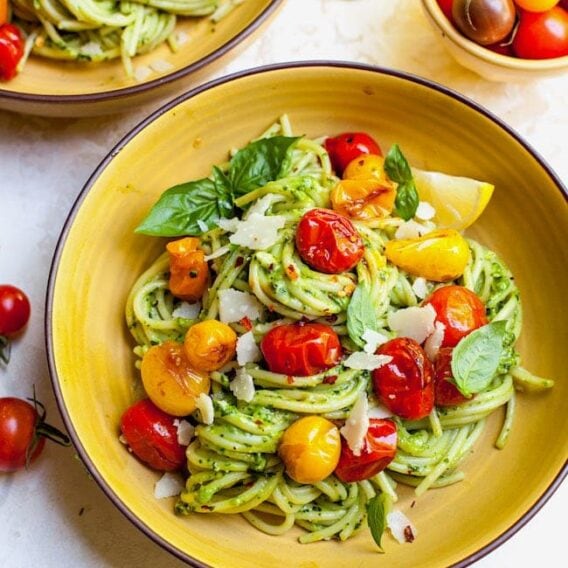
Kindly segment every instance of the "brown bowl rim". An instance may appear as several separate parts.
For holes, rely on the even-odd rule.
[[[83,447],[71,420],[60,388],[54,353],[52,319],[55,284],[59,265],[65,244],[75,218],[83,201],[96,181],[110,163],[131,140],[162,115],[183,102],[218,86],[244,78],[269,72],[306,68],[337,68],[366,71],[393,77],[435,90],[473,109],[506,131],[533,156],[554,182],[568,205],[568,189],[540,154],[509,126],[490,111],[474,101],[451,89],[428,79],[405,72],[371,65],[331,60],[314,60],[312,61],[288,62],[261,66],[237,72],[205,83],[177,97],[150,114],[121,139],[100,163],[91,175],[78,195],[70,211],[59,236],[50,269],[46,296],[44,325],[49,374],[58,407],[74,447],[90,473],[102,490],[124,516],[154,542],[182,561],[196,568],[210,568],[206,564],[182,551],[158,535],[129,509],[107,483]],[[464,568],[483,558],[510,538],[535,516],[558,488],[568,474],[568,458],[558,473],[544,493],[531,505],[529,509],[506,530],[478,551],[454,564],[449,568]]]
[[[267,19],[274,13],[284,0],[269,0],[269,4],[256,16],[254,20],[236,35],[212,52],[196,61],[178,70],[152,80],[129,86],[96,93],[88,93],[68,95],[34,94],[0,88],[0,100],[21,101],[32,103],[37,103],[63,105],[73,103],[100,103],[106,101],[123,98],[147,92],[164,85],[173,83],[202,69],[216,60],[227,54],[264,24]]]

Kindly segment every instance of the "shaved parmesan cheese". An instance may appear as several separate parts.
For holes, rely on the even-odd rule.
[[[230,382],[229,387],[230,389],[238,400],[242,400],[246,402],[250,402],[254,398],[255,390],[253,379],[251,375],[247,372],[245,368],[241,368],[237,371],[235,379]]]
[[[201,393],[196,400],[196,408],[200,411],[201,421],[205,424],[212,424],[214,419],[214,410],[213,403],[211,397],[204,393]]]
[[[368,414],[369,418],[381,419],[388,418],[394,416],[394,413],[388,409],[382,404],[377,402],[373,402],[369,407]]]
[[[205,255],[204,259],[206,262],[222,256],[226,254],[230,251],[230,249],[229,245],[225,245],[225,246],[220,247],[215,251],[209,255]]]
[[[238,218],[234,217],[235,218],[227,219],[220,219],[218,222],[218,226],[222,229],[228,232],[234,232],[237,230],[239,223],[240,222]]]
[[[378,332],[366,328],[362,335],[362,338],[365,343],[364,350],[367,353],[375,353],[375,352],[379,346],[388,341],[388,337]]]
[[[187,421],[183,420],[175,419],[173,423],[177,430],[177,440],[180,445],[184,446],[188,446],[194,436],[195,432],[195,427]]]
[[[229,239],[231,243],[246,247],[255,250],[264,250],[274,245],[278,239],[278,230],[285,226],[286,218],[283,216],[265,216],[255,213],[251,213],[244,222],[240,220],[236,231]]]
[[[412,285],[412,289],[416,296],[420,299],[424,299],[428,294],[428,288],[426,279],[422,277],[417,277]]]
[[[415,540],[417,533],[416,529],[405,514],[398,510],[394,510],[387,514],[387,526],[396,540],[400,543],[410,543]]]
[[[143,81],[147,78],[152,74],[152,70],[149,67],[145,66],[138,66],[135,70],[134,74],[135,80],[139,82]]]
[[[348,368],[363,370],[375,370],[388,363],[392,360],[392,357],[385,355],[378,355],[370,353],[360,352],[354,352],[345,359],[343,363]]]
[[[388,315],[388,324],[391,329],[396,332],[398,336],[411,338],[421,344],[434,330],[434,322],[436,315],[434,308],[429,304],[422,307],[411,307],[399,310]]]
[[[237,360],[239,365],[244,365],[247,363],[258,361],[261,357],[261,352],[257,345],[252,330],[238,337],[236,345]]]
[[[423,225],[412,220],[410,220],[401,224],[398,228],[395,233],[395,239],[410,239],[417,238],[430,231]]]
[[[201,303],[197,302],[192,304],[183,300],[172,312],[172,316],[175,318],[193,319],[197,318],[201,310]]]
[[[359,396],[352,409],[348,418],[340,431],[355,456],[360,456],[365,444],[366,435],[369,427],[368,406],[368,401],[366,393],[362,392]]]
[[[158,73],[164,73],[174,68],[173,67],[173,66],[170,62],[160,59],[153,61],[150,65],[151,68]]]
[[[101,48],[100,44],[91,41],[81,47],[80,50],[81,54],[90,57],[94,57],[99,56],[103,54],[102,48]]]
[[[431,220],[435,216],[436,212],[435,208],[428,202],[424,201],[420,201],[416,210],[415,217],[421,220]]]
[[[179,495],[184,488],[184,484],[182,480],[178,475],[170,473],[166,473],[155,483],[154,490],[154,497],[157,499],[167,498]]]
[[[435,322],[434,331],[427,339],[424,345],[424,349],[428,357],[432,361],[434,361],[438,354],[440,348],[443,342],[445,334],[445,325],[440,322]]]
[[[237,322],[246,317],[253,321],[259,318],[262,312],[262,306],[253,294],[231,289],[225,289],[218,292],[220,321],[226,323]]]
[[[249,218],[251,215],[256,214],[264,216],[266,212],[273,204],[284,200],[283,196],[275,194],[267,194],[254,203],[247,212],[245,218]]]

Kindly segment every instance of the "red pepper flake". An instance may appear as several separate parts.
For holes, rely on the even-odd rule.
[[[294,265],[290,264],[291,265],[286,266],[285,271],[289,279],[293,281],[298,279],[298,274]]]
[[[287,376],[287,383],[290,384],[294,384],[294,377],[292,376]]]
[[[240,321],[239,323],[248,331],[251,331],[253,327],[253,326],[250,320],[247,316],[244,316]]]
[[[212,511],[216,508],[214,506],[202,505],[201,508],[208,511]]]
[[[404,529],[404,537],[406,542],[411,543],[415,540],[415,537],[413,532],[411,526],[407,525]]]
[[[238,257],[237,257],[235,265],[237,266],[235,267],[241,267],[244,262],[244,258],[240,256]]]
[[[337,375],[330,375],[332,376],[327,376],[323,379],[323,383],[326,384],[335,384],[336,381],[338,377]]]

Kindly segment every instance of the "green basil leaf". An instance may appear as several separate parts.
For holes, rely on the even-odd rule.
[[[154,236],[164,236],[168,237],[193,235],[198,236],[210,229],[216,227],[219,219],[229,217],[232,212],[232,199],[222,173],[216,168],[214,172],[215,182],[207,178],[178,185],[166,190],[150,211],[148,215],[136,229],[135,232]]]
[[[230,164],[229,177],[233,191],[236,196],[243,195],[276,179],[280,176],[287,163],[288,149],[300,138],[294,137],[275,136],[277,137],[261,139],[249,144],[244,148],[238,151],[232,159]]]
[[[413,178],[411,169],[406,159],[397,144],[393,144],[385,158],[384,165],[384,169],[391,180],[397,183],[404,183],[412,180]]]
[[[363,333],[367,330],[378,331],[376,316],[376,311],[371,298],[369,290],[366,284],[360,283],[355,290],[351,298],[347,308],[347,328],[349,336],[356,345],[362,348],[365,346],[365,342],[362,338]]]
[[[400,217],[406,221],[414,217],[419,203],[419,196],[414,181],[410,180],[399,184],[397,188],[397,194],[395,200],[395,206],[396,212]]]
[[[487,388],[495,375],[498,368],[504,347],[503,342],[506,332],[506,321],[496,321],[477,329],[462,339],[453,350],[451,365],[453,377],[458,389],[463,395],[468,397]]]
[[[380,551],[383,552],[381,541],[386,525],[387,508],[386,503],[386,497],[383,493],[375,496],[367,502],[367,521],[372,536]]]

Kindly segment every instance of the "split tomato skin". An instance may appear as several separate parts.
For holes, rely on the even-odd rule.
[[[338,176],[342,175],[345,169],[351,161],[364,154],[373,154],[382,156],[382,150],[378,144],[369,134],[362,132],[347,132],[333,137],[327,138],[324,142],[324,146],[329,155],[333,169]]]
[[[385,469],[395,457],[397,448],[397,429],[393,420],[371,418],[365,440],[365,444],[359,456],[355,455],[343,438],[342,441],[340,458],[334,473],[342,482],[356,482],[369,479]]]
[[[364,254],[364,243],[351,221],[345,217],[329,209],[315,208],[304,214],[298,225],[296,235],[296,247],[302,260],[312,268],[320,272],[331,274],[338,274],[354,268]]]
[[[186,463],[185,448],[177,441],[177,429],[174,423],[174,418],[161,410],[148,399],[143,399],[127,409],[122,416],[120,426],[122,434],[131,450],[138,459],[153,469],[160,471],[173,471],[182,469]]]
[[[270,330],[264,337],[259,347],[270,371],[291,376],[308,376],[323,372],[338,364],[343,353],[339,338],[332,327],[319,323],[309,323],[300,322],[278,326]]]
[[[423,349],[415,340],[405,337],[399,337],[385,343],[378,348],[377,354],[389,356],[393,359],[372,372],[373,385],[375,394],[384,405],[396,415],[409,420],[417,420],[428,416],[434,407],[434,376],[432,364]]]
[[[462,394],[452,380],[452,376],[451,364],[453,348],[444,347],[440,349],[434,365],[435,383],[435,404],[438,406],[456,406],[468,401],[469,399]]]

